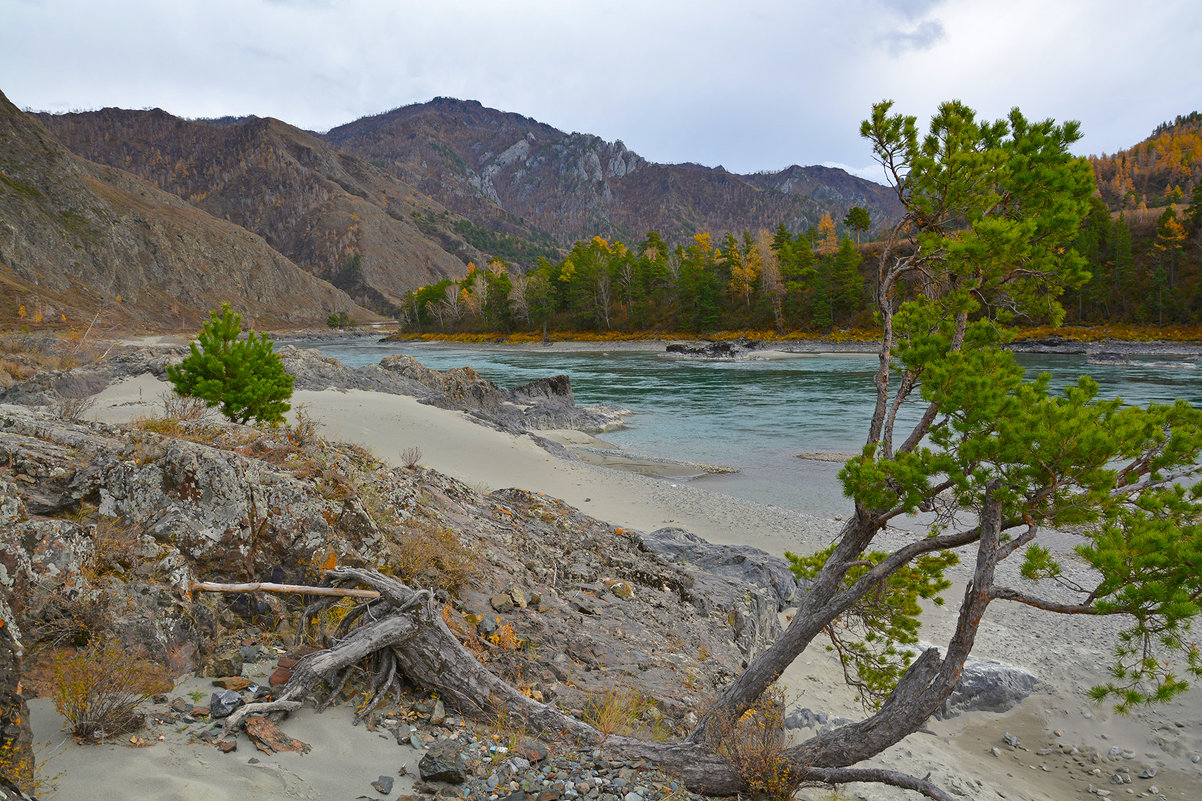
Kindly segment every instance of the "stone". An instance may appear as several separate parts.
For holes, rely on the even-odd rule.
[[[513,750],[514,755],[525,759],[532,763],[537,763],[547,758],[549,752],[546,746],[536,740],[528,739],[523,739],[517,743]]]
[[[512,611],[515,607],[513,599],[508,593],[501,593],[494,596],[490,599],[490,605],[496,612],[504,614]]]
[[[467,778],[467,773],[460,748],[455,742],[445,741],[435,745],[420,759],[418,767],[422,781],[438,781],[454,784],[462,784]]]
[[[1139,774],[1139,778],[1144,779],[1151,779],[1157,775],[1158,769],[1154,766],[1150,766],[1142,770]]]
[[[307,753],[311,750],[309,745],[297,739],[289,737],[282,732],[277,726],[261,716],[249,716],[244,723],[244,729],[248,737],[259,750],[267,753],[294,752]]]
[[[445,720],[447,716],[445,707],[441,700],[435,700],[433,707],[430,714],[430,722],[434,725],[441,725]]]
[[[1020,739],[1016,736],[1009,732],[1005,732],[1003,735],[1003,741],[1009,746],[1017,748],[1020,744]]]
[[[983,658],[970,657],[966,660],[959,682],[953,692],[935,714],[936,719],[947,719],[967,711],[978,711],[999,713],[1008,711],[1027,697],[1039,683],[1035,675],[1022,668]],[[926,646],[920,643],[917,649],[924,650]]]
[[[217,742],[215,746],[220,753],[234,753],[237,749],[237,740],[222,740]]]
[[[517,587],[512,587],[509,592],[509,595],[514,605],[518,608],[526,609],[528,605],[527,597],[523,590]]]
[[[243,676],[226,676],[212,680],[212,685],[227,690],[240,691],[249,688],[253,683],[251,680]]]
[[[187,714],[192,714],[194,707],[193,703],[181,697],[178,697],[171,700],[169,705],[172,710],[180,714],[189,715]]]
[[[237,650],[232,649],[217,652],[210,657],[197,672],[197,676],[214,677],[240,676],[244,665],[241,653]]]
[[[381,775],[376,781],[371,782],[371,786],[378,792],[385,795],[390,793],[394,784],[394,780],[391,776]]]
[[[271,675],[268,680],[269,685],[273,687],[283,687],[291,679],[293,672],[290,668],[278,667]]]
[[[219,719],[227,717],[238,707],[242,705],[243,701],[241,696],[238,692],[231,690],[222,690],[221,692],[213,693],[210,698],[209,708],[212,719]]]

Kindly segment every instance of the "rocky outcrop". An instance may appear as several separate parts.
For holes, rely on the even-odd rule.
[[[194,580],[312,583],[328,565],[367,566],[391,570],[438,591],[451,626],[485,654],[492,669],[564,708],[582,712],[589,696],[628,678],[654,699],[668,726],[687,727],[689,713],[778,633],[777,593],[681,560],[669,561],[646,548],[639,534],[595,520],[553,498],[514,489],[485,495],[426,469],[387,468],[357,449],[321,442],[300,444],[285,430],[267,431],[210,423],[181,427],[179,437],[97,423],[70,424],[24,407],[0,406],[0,571],[23,631],[42,643],[83,643],[99,632],[119,637],[129,649],[187,671],[203,663],[219,625],[227,630],[254,625],[265,631],[300,614],[300,601],[263,596],[189,596]]]
[[[745,357],[752,352],[761,348],[761,341],[741,338],[736,340],[729,340],[694,342],[679,342],[669,343],[666,347],[666,353],[688,357],[723,360],[735,360]]]
[[[778,612],[795,605],[803,588],[790,570],[786,560],[751,546],[714,544],[680,528],[669,527],[638,535],[644,548],[673,564],[685,564],[691,568],[731,579],[741,585],[752,586],[766,590],[775,598]]]
[[[15,617],[4,598],[0,594],[0,799],[24,799],[21,784],[32,779],[34,775],[33,739],[29,724],[29,714],[22,689],[22,652],[21,635]],[[0,500],[0,526],[10,521]]]

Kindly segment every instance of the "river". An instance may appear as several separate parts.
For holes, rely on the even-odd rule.
[[[388,354],[408,353],[427,366],[441,370],[468,365],[502,386],[514,386],[537,378],[562,373],[569,375],[578,405],[613,403],[633,410],[627,428],[602,435],[603,439],[634,452],[735,467],[739,473],[698,478],[697,485],[746,499],[825,515],[848,511],[835,490],[840,462],[798,458],[799,454],[848,454],[860,450],[872,410],[875,354],[816,355],[768,361],[700,361],[644,350],[551,350],[534,347],[457,345],[344,340],[297,344],[315,348],[352,366],[375,363]],[[1127,364],[1087,364],[1084,355],[1018,354],[1018,360],[1032,374],[1051,372],[1053,388],[1073,382],[1082,374],[1091,374],[1101,385],[1101,397],[1121,396],[1126,403],[1170,402],[1177,397],[1202,405],[1202,369],[1178,357],[1132,355]]]

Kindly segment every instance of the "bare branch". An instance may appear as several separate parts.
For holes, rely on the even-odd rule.
[[[1012,588],[998,586],[991,588],[990,595],[991,599],[1013,601],[1046,611],[1063,614],[1096,615],[1123,614],[1123,610],[1099,610],[1092,605],[1093,594],[1084,603],[1074,604],[1065,604],[1036,597]]]
[[[191,592],[243,593],[248,592],[264,592],[280,594],[298,594],[376,599],[380,597],[380,593],[373,590],[310,586],[304,585],[280,584],[264,582],[238,583],[194,582],[190,587]]]
[[[929,781],[896,771],[879,768],[806,768],[804,781],[818,781],[830,785],[854,782],[879,783],[917,792],[936,801],[956,801],[951,795]]]

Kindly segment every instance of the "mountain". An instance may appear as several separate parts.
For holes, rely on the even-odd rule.
[[[309,272],[348,292],[360,303],[390,314],[408,290],[448,277],[461,278],[468,261],[482,262],[482,254],[454,230],[465,223],[387,172],[350,155],[339,153],[315,136],[274,119],[254,117],[201,121],[179,119],[162,110],[132,111],[111,108],[93,112],[38,116],[41,122],[75,152],[91,160],[128,170],[203,210],[260,235],[270,245]]]
[[[1148,138],[1130,148],[1111,155],[1091,156],[1090,161],[1093,166],[1101,196],[1111,210],[1138,209],[1145,206],[1154,207],[1176,202],[1189,202],[1194,189],[1202,183],[1202,114],[1195,111],[1158,126]]]
[[[193,325],[223,301],[232,301],[256,327],[323,323],[328,312],[344,310],[361,320],[373,316],[341,291],[309,275],[246,229],[216,218],[122,170],[95,164],[70,152],[38,122],[19,110],[0,92],[0,317],[15,321],[23,306],[27,315],[76,322],[103,308],[114,322],[171,328]]]
[[[838,221],[856,204],[869,210],[875,225],[898,219],[901,209],[891,189],[831,168],[794,166],[780,172],[741,175],[693,164],[666,165],[649,162],[622,144],[579,133],[566,133],[527,117],[487,108],[474,101],[437,98],[431,102],[403,107],[332,129],[323,138],[341,150],[369,160],[482,227],[529,238],[547,231],[560,246],[599,235],[635,242],[654,229],[671,242],[682,240],[701,230],[719,233],[774,228],[781,223],[794,232],[816,225],[825,211]]]

